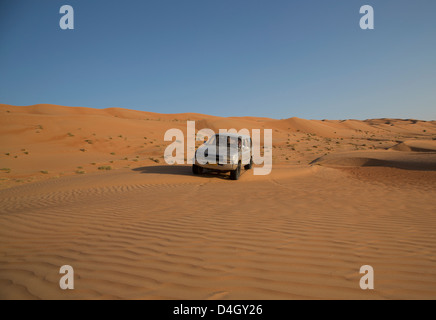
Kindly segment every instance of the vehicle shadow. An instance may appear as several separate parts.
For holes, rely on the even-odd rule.
[[[220,172],[206,171],[200,175],[194,175],[192,171],[192,166],[174,165],[167,165],[165,166],[152,166],[140,167],[132,169],[132,171],[138,172],[142,174],[152,174],[173,175],[188,176],[192,176],[200,178],[209,178],[230,179],[229,174],[219,173]]]

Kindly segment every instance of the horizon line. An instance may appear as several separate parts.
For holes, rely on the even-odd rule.
[[[412,121],[431,122],[435,122],[436,119],[429,120],[425,120],[416,118],[409,118],[387,117],[379,117],[362,119],[356,118],[331,119],[325,118],[321,119],[310,119],[294,116],[287,118],[274,118],[266,116],[220,116],[209,114],[194,112],[190,112],[168,113],[160,112],[148,111],[126,107],[95,107],[73,106],[62,105],[50,103],[39,103],[27,105],[15,105],[3,103],[0,103],[0,105],[6,106],[17,107],[22,107],[26,108],[46,105],[47,106],[70,108],[81,108],[97,110],[102,110],[119,109],[123,110],[139,112],[148,113],[159,115],[189,115],[206,116],[220,118],[247,118],[266,119],[279,121],[284,120],[293,119],[293,118],[317,121],[359,121],[382,120],[389,120]]]

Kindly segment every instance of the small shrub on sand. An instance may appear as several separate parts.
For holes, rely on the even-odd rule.
[[[45,174],[49,174],[49,172],[45,170],[41,171],[40,172],[40,173]]]
[[[10,173],[11,171],[11,169],[9,168],[4,168],[0,169],[0,171],[7,173]]]
[[[82,149],[84,148],[80,149],[81,152],[86,152],[86,149]]]
[[[78,174],[86,174],[86,172],[81,170],[76,170],[75,173]]]
[[[67,136],[70,137],[74,137],[74,134],[73,134],[69,132],[68,134],[67,132]]]
[[[109,171],[107,170],[112,170],[112,167],[110,166],[101,166],[97,168],[99,169],[97,170],[104,170]]]
[[[116,155],[116,153],[114,152],[109,153],[112,155]]]

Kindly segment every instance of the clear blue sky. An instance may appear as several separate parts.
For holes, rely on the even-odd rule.
[[[391,117],[403,118],[436,119],[436,0],[385,0],[381,1],[353,0],[132,0],[19,0],[0,0],[0,103],[23,105],[43,103],[100,108],[119,107],[165,113],[197,112],[221,116],[263,116],[275,118],[288,118],[294,116],[311,119],[331,119]],[[366,4],[373,5],[375,12],[375,31],[364,31],[359,28],[359,8]],[[61,30],[59,26],[59,8],[66,3],[75,9],[75,30]]]

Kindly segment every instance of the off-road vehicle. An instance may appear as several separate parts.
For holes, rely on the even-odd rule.
[[[252,153],[252,141],[250,136],[228,133],[221,133],[213,136],[201,146],[197,150],[195,154],[195,161],[193,165],[193,173],[197,175],[202,173],[206,170],[218,171],[223,173],[230,172],[230,178],[233,180],[238,180],[241,174],[242,166],[247,170],[251,169],[253,164]]]

